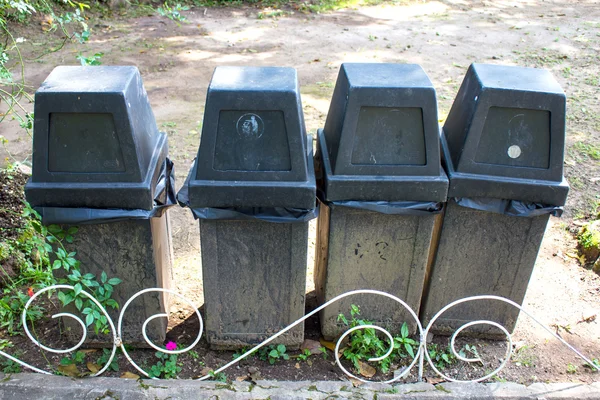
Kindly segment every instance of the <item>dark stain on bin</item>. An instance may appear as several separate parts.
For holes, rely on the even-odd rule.
[[[435,88],[420,66],[399,64],[343,64],[340,70],[324,129],[318,132],[317,169],[322,175],[319,180],[323,195],[318,223],[315,285],[319,301],[323,303],[347,291],[358,289],[378,289],[398,296],[418,313],[435,225],[440,216],[430,212],[412,213],[401,207],[402,202],[442,202],[446,200],[448,181],[440,162],[439,132]],[[408,322],[412,331],[416,330],[416,322],[400,305],[380,296],[358,295],[335,302],[320,313],[322,334],[330,340],[346,329],[336,323],[339,312],[349,315],[350,304],[360,305],[361,317],[398,332],[403,322]]]

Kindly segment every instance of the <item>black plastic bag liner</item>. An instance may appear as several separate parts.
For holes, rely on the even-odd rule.
[[[270,207],[266,208],[262,207],[231,207],[229,208],[195,208],[191,209],[195,219],[218,220],[261,220],[266,222],[281,223],[307,222],[319,216],[316,208],[308,210],[302,209],[275,207]]]
[[[318,217],[318,208],[306,209],[275,207],[238,207],[216,208],[207,207],[205,208],[191,208],[189,204],[188,185],[190,178],[189,174],[181,189],[177,194],[177,201],[181,207],[190,208],[195,219],[216,220],[259,220],[276,223],[285,223],[306,222]]]
[[[372,211],[390,215],[403,215],[422,216],[441,213],[443,207],[443,203],[439,202],[400,201],[335,201],[331,202],[325,202],[326,205],[331,206],[331,205],[345,207],[354,208]]]
[[[527,217],[531,218],[546,214],[550,214],[556,217],[561,217],[564,210],[562,206],[555,206],[538,203],[520,201],[516,200],[489,198],[478,197],[476,198],[452,198],[459,206],[511,216],[522,217]]]
[[[176,203],[176,199],[174,187],[175,181],[173,163],[170,159],[166,158],[161,170],[155,191],[154,206],[152,210],[132,209],[103,209],[81,208],[51,207],[36,207],[35,209],[42,217],[42,221],[43,225],[58,224],[81,225],[90,224],[98,224],[122,221],[136,219],[148,219],[161,216],[167,208],[174,206]]]

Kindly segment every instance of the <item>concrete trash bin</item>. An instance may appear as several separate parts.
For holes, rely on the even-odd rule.
[[[399,297],[418,313],[435,225],[447,194],[448,180],[441,166],[436,96],[434,86],[420,66],[400,64],[342,64],[324,129],[319,131],[317,156],[319,183],[322,194],[318,223],[315,283],[319,303],[323,303],[347,291],[358,289],[378,289]],[[416,329],[416,323],[409,313],[391,300],[372,295],[355,295],[333,303],[321,312],[321,329],[325,338],[333,339],[346,329],[336,322],[340,312],[348,315],[351,304],[360,305],[361,317],[398,332],[403,322],[407,322],[412,332]]]
[[[259,343],[304,315],[307,249],[308,245],[308,222],[315,214],[316,190],[312,157],[312,140],[306,135],[296,70],[289,68],[264,67],[216,67],[208,89],[201,141],[196,159],[182,190],[177,194],[181,205],[188,206],[200,221],[201,252],[206,321],[206,338],[212,348],[231,349]],[[302,343],[304,330],[302,324],[278,338],[276,342],[296,349]]]
[[[72,244],[64,243],[67,250],[76,252],[83,273],[93,273],[99,279],[103,270],[110,277],[119,277],[123,282],[115,287],[113,297],[121,306],[138,291],[152,287],[169,288],[172,257],[170,233],[166,208],[174,204],[172,164],[167,158],[168,148],[166,134],[159,132],[138,69],[128,66],[73,67],[61,66],[54,69],[35,94],[35,109],[32,176],[25,188],[27,201],[42,215],[44,224],[78,225],[79,229]],[[141,328],[147,317],[166,311],[167,297],[154,293],[134,301],[124,317],[123,340],[134,345],[145,345]],[[148,336],[158,342],[164,341],[167,320],[157,319],[148,325]],[[68,317],[63,321],[77,332],[80,326]],[[102,338],[87,335],[91,342],[113,341],[110,337]],[[119,310],[108,310],[116,325]],[[79,333],[73,332],[78,341]]]
[[[479,64],[473,64],[469,68],[443,128],[442,142],[443,156],[450,181],[449,200],[443,222],[437,255],[432,268],[428,294],[424,302],[423,322],[427,323],[440,309],[455,300],[472,295],[497,295],[522,303],[550,214],[560,215],[568,193],[568,186],[563,176],[563,158],[565,138],[565,96],[559,85],[548,71],[539,69]],[[504,303],[488,300],[467,303],[448,310],[434,325],[433,332],[450,333],[468,321],[483,319],[496,321],[512,332],[520,310]],[[471,333],[492,337],[503,336],[499,330],[488,325],[477,325],[469,329]]]

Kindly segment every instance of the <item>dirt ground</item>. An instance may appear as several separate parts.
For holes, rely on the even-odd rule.
[[[76,54],[102,52],[104,65],[135,65],[140,69],[159,127],[169,133],[170,155],[176,165],[177,186],[181,186],[198,148],[207,86],[214,68],[221,65],[290,66],[298,70],[307,129],[311,134],[324,125],[337,73],[342,62],[392,62],[421,64],[437,89],[440,123],[444,120],[468,66],[473,62],[540,67],[550,69],[568,96],[566,175],[572,187],[564,218],[551,219],[523,306],[591,358],[600,358],[600,317],[592,318],[600,312],[600,280],[597,275],[580,267],[575,257],[575,244],[572,234],[584,220],[597,214],[599,205],[600,157],[600,8],[597,1],[454,1],[410,1],[317,14],[306,14],[288,9],[279,17],[269,17],[271,11],[251,7],[194,9],[183,13],[189,21],[179,24],[158,15],[127,19],[123,16],[99,17],[92,19],[93,37],[87,45],[68,44],[63,51],[34,60],[42,47],[58,44],[58,38],[43,34],[38,23],[33,23],[17,34],[27,38],[22,47],[27,62],[26,78],[35,89],[56,65],[77,65]],[[594,381],[599,377],[587,371],[576,357],[525,316],[520,316],[514,338],[520,349],[500,378],[520,382],[547,381]],[[175,208],[171,211],[175,260],[175,287],[200,306],[203,302],[198,225],[187,210]],[[16,160],[25,160],[31,151],[30,142],[15,125],[2,123],[2,133],[9,141],[8,147]],[[315,233],[313,221],[310,234],[307,291],[312,291]],[[186,316],[177,303],[172,305],[172,324]],[[570,363],[578,367],[578,373],[568,374],[567,367]],[[263,371],[264,378],[274,377]]]

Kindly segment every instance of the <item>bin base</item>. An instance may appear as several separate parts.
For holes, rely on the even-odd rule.
[[[211,349],[236,349],[246,346],[258,344],[303,316],[305,309],[305,293],[308,223],[271,223],[262,221],[232,220],[200,220],[202,266],[206,321],[206,337]],[[297,349],[303,343],[304,325],[300,324],[273,342],[283,344],[292,349]]]
[[[519,304],[522,303],[549,217],[549,214],[531,218],[509,216],[461,207],[450,200],[446,209],[437,255],[432,269],[428,292],[424,302],[422,321],[425,326],[438,311],[453,301],[466,297],[480,295],[494,295],[507,298]],[[431,331],[440,334],[450,334],[467,322],[484,319],[498,322],[510,332],[514,330],[520,310],[503,302],[488,300],[479,300],[461,304],[450,309],[437,319]],[[499,329],[483,325],[477,325],[465,330],[464,334],[495,339],[504,337]]]
[[[172,252],[170,228],[167,211],[160,217],[147,220],[134,220],[102,224],[80,226],[73,243],[65,246],[67,250],[77,252],[76,258],[81,262],[81,274],[93,273],[99,281],[102,271],[106,272],[109,278],[118,277],[123,281],[114,287],[113,297],[121,307],[117,310],[110,308],[106,309],[117,327],[119,311],[129,299],[137,292],[147,288],[170,288],[172,276]],[[148,347],[142,335],[142,324],[150,316],[168,311],[168,295],[152,292],[140,296],[129,305],[123,318],[122,339],[124,343],[137,347]],[[149,322],[147,329],[148,337],[159,345],[165,340],[167,321],[164,317]],[[112,337],[108,335],[95,335],[91,326],[86,344],[90,346],[112,346]],[[62,319],[72,341],[76,342],[81,338],[79,324],[70,318]],[[70,312],[77,311],[70,304],[65,311]]]
[[[388,215],[375,212],[336,206],[331,207],[321,204],[317,230],[317,249],[315,273],[315,285],[320,305],[347,291],[359,289],[374,289],[390,293],[404,301],[418,314],[435,223],[441,219],[439,215],[421,216]],[[393,334],[399,333],[403,322],[407,322],[411,333],[416,332],[416,321],[405,308],[391,299],[371,294],[359,294],[339,300],[322,310],[320,315],[322,334],[328,341],[336,338],[348,328],[336,320],[341,312],[350,320],[350,306],[354,304],[360,306],[360,317],[388,329]]]

